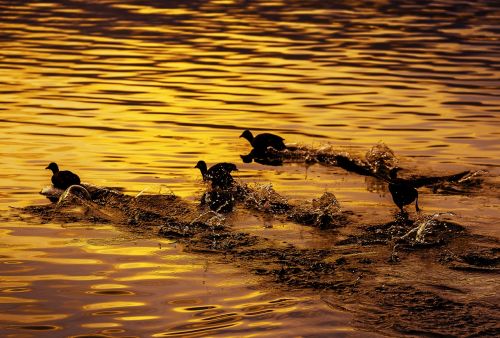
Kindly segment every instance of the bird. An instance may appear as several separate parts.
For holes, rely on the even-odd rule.
[[[416,212],[420,211],[418,204],[418,193],[417,188],[424,186],[433,185],[437,183],[448,182],[457,182],[471,172],[469,171],[464,171],[453,175],[437,176],[433,177],[423,176],[410,179],[397,178],[397,173],[403,168],[395,167],[389,171],[389,190],[392,196],[394,202],[400,209],[403,213],[403,207],[415,201]]]
[[[234,180],[231,174],[232,171],[236,171],[238,170],[235,164],[226,162],[218,163],[214,165],[207,169],[207,165],[205,161],[201,160],[200,159],[194,168],[198,168],[202,175],[204,181],[209,181],[212,183],[212,187],[216,187],[223,188],[229,187],[233,184]]]
[[[389,174],[390,176],[389,186],[389,190],[392,196],[394,202],[402,212],[404,212],[403,207],[415,201],[416,212],[419,212],[420,210],[418,206],[418,192],[414,185],[413,181],[400,178],[397,177],[397,172],[403,169],[396,167],[391,169]]]
[[[283,143],[284,139],[277,135],[269,133],[265,133],[259,134],[254,137],[252,133],[247,129],[239,136],[244,138],[249,141],[249,142],[256,151],[260,152],[264,152],[270,147],[276,150],[280,151],[286,149],[286,145]]]
[[[55,188],[65,190],[69,187],[73,185],[80,185],[80,180],[79,176],[70,171],[66,170],[60,171],[58,166],[55,162],[51,162],[45,169],[50,169],[53,174],[51,180]]]

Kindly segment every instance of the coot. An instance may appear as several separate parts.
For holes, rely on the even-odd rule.
[[[389,181],[389,190],[396,205],[403,211],[403,207],[411,203],[416,199],[416,212],[420,211],[418,204],[418,193],[417,189],[423,186],[428,186],[446,182],[459,182],[461,179],[470,174],[470,171],[464,171],[456,174],[432,177],[426,176],[415,177],[411,179],[403,179],[397,177],[397,172],[401,170],[401,168],[396,167],[391,169],[389,173],[390,178]]]
[[[230,172],[238,170],[235,164],[223,162],[222,163],[218,163],[207,169],[207,165],[205,161],[199,160],[195,167],[199,169],[202,175],[204,181],[209,181],[212,183],[212,187],[219,187],[223,188],[231,186],[234,181],[233,177],[232,177]]]
[[[79,176],[70,171],[64,170],[65,171],[60,171],[58,166],[55,162],[51,162],[45,169],[50,169],[53,174],[51,180],[54,186],[59,189],[65,190],[72,185],[80,185],[80,180]]]
[[[270,147],[280,151],[286,149],[286,145],[283,143],[284,139],[280,136],[269,133],[265,133],[259,134],[254,137],[252,133],[247,129],[239,136],[244,138],[249,141],[252,146],[255,150],[261,152],[265,152],[269,146]]]
[[[396,167],[390,170],[390,175],[389,190],[392,196],[394,202],[403,213],[403,207],[416,201],[415,206],[418,213],[420,210],[418,206],[418,192],[415,186],[413,181],[400,178],[397,177],[397,172],[401,170],[401,168]]]

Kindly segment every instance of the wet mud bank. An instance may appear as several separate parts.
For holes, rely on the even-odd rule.
[[[390,335],[407,334],[430,336],[495,336],[499,334],[498,298],[494,295],[500,269],[500,244],[498,239],[470,233],[466,226],[450,221],[447,214],[423,215],[412,221],[407,215],[400,215],[388,223],[376,224],[354,221],[355,214],[341,209],[333,194],[326,193],[311,201],[295,205],[268,186],[251,186],[238,184],[230,191],[207,190],[199,204],[188,202],[173,195],[141,195],[133,197],[114,190],[83,184],[89,195],[77,191],[67,193],[56,203],[17,209],[19,218],[28,214],[42,222],[70,223],[74,222],[110,223],[136,232],[173,239],[184,246],[186,251],[209,256],[219,261],[237,265],[260,277],[266,286],[280,286],[291,291],[295,289],[317,290],[328,305],[353,313],[358,328]],[[330,245],[320,248],[300,248],[295,245],[233,229],[230,215],[242,210],[315,227],[332,238]],[[481,283],[482,288],[471,287],[475,283]]]

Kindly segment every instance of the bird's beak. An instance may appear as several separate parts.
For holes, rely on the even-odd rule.
[[[49,166],[48,166],[44,169],[49,169]]]
[[[240,155],[240,156],[244,163],[251,163],[252,161],[252,157],[249,155]]]

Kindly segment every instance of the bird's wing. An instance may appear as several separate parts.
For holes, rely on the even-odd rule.
[[[236,166],[235,165],[231,163],[227,163],[223,162],[224,163],[219,163],[214,165],[209,169],[208,173],[213,176],[215,175],[219,175],[228,174],[232,171],[237,170]]]
[[[220,163],[221,167],[225,171],[229,172],[233,171],[237,171],[238,170],[235,164],[231,163]]]
[[[285,141],[283,140],[285,139],[280,136],[274,134],[268,133],[263,133],[258,135],[255,137],[259,137],[259,139],[266,139],[270,141]]]
[[[418,188],[424,186],[431,185],[442,182],[456,182],[470,173],[470,171],[466,171],[451,175],[442,176],[430,177],[426,177],[426,176],[414,178],[410,180],[412,183],[413,187]]]

